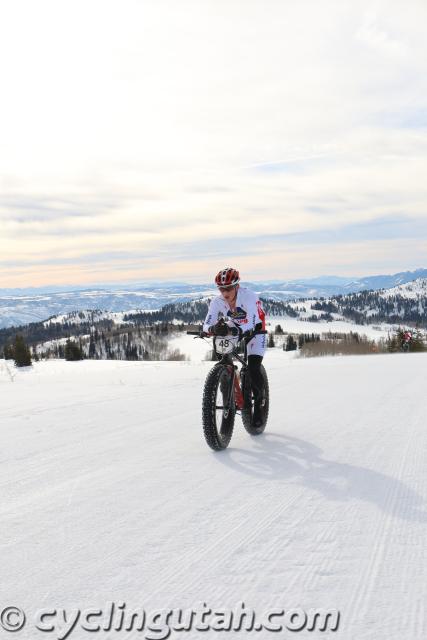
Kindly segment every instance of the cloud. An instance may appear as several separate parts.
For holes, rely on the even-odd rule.
[[[100,264],[85,257],[103,255],[116,271],[126,267],[128,255],[136,269],[147,255],[163,274],[163,264],[154,257],[169,250],[171,273],[186,260],[189,277],[208,259],[225,259],[234,245],[237,257],[264,249],[266,265],[275,236],[298,250],[307,260],[306,241],[319,249],[318,263],[331,265],[329,237],[348,244],[351,236],[395,250],[390,234],[402,232],[411,242],[411,227],[423,233],[426,216],[427,88],[427,46],[424,31],[427,15],[426,3],[415,0],[409,8],[398,1],[341,1],[284,3],[236,0],[225,5],[188,0],[182,3],[126,0],[119,7],[111,0],[74,1],[72,10],[56,0],[17,1],[4,10],[4,36],[0,42],[0,60],[10,60],[2,75],[3,100],[0,109],[2,152],[0,159],[0,254],[9,271],[0,275],[1,282],[23,284],[23,273],[13,268],[13,258],[35,266],[29,285],[45,282],[52,265],[67,261],[55,277],[72,279],[71,266]],[[377,263],[360,249],[351,254],[355,273],[366,272]],[[410,268],[413,252],[409,248],[407,259]]]

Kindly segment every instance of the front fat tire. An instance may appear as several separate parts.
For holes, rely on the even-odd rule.
[[[244,391],[245,405],[241,412],[243,424],[247,432],[251,435],[258,435],[264,432],[268,420],[269,408],[269,386],[267,374],[263,364],[262,363],[260,368],[264,382],[264,390],[266,403],[264,407],[264,418],[263,423],[258,427],[253,426],[253,408],[252,393],[250,383],[249,371],[246,371],[244,379]]]
[[[234,395],[232,398],[231,407],[226,415],[222,411],[221,417],[218,416],[219,412],[216,408],[219,401],[223,403],[222,395],[220,387],[221,381],[227,377],[231,383],[231,374],[227,366],[218,363],[209,372],[205,382],[202,406],[202,412],[203,430],[205,439],[210,448],[216,451],[224,449],[228,446],[232,436],[235,417],[235,410]]]

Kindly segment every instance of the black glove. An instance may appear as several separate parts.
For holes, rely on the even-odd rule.
[[[241,338],[243,334],[243,332],[241,328],[236,326],[230,328],[230,334],[233,336],[239,336],[239,338]]]
[[[223,322],[225,321],[219,321],[212,328],[211,326],[212,333],[216,336],[223,336],[221,337],[227,336],[229,332],[229,327]]]

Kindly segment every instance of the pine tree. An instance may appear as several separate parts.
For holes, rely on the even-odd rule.
[[[30,351],[27,345],[24,340],[22,335],[16,335],[13,350],[13,355],[16,367],[30,366],[32,364]]]
[[[65,349],[65,360],[69,361],[73,361],[82,360],[83,356],[82,351],[79,345],[74,341],[73,342],[69,337],[66,342]]]
[[[13,347],[12,345],[7,345],[7,343],[4,347],[4,359],[6,360],[10,360],[14,358]]]
[[[95,358],[96,352],[95,338],[93,334],[94,333],[91,333],[90,338],[89,348],[88,355],[89,358]]]
[[[272,348],[275,347],[275,343],[273,333],[270,333],[268,339],[268,348]]]
[[[286,346],[285,350],[288,351],[292,351],[297,349],[297,344],[295,340],[292,335],[289,335],[286,342]]]
[[[391,337],[391,339],[389,336],[387,343],[387,349],[388,351],[393,353],[399,351],[401,347],[401,342],[403,339],[403,332],[398,331],[398,332]]]

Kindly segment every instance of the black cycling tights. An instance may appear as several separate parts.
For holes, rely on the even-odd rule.
[[[255,400],[262,398],[264,390],[264,382],[260,367],[263,359],[263,357],[258,355],[248,355],[248,367],[250,375],[251,385]]]

